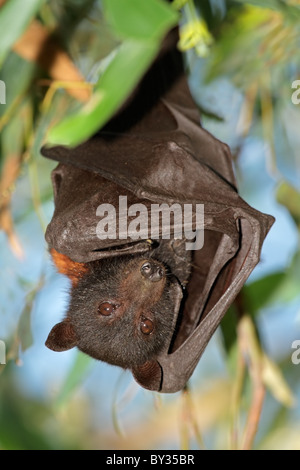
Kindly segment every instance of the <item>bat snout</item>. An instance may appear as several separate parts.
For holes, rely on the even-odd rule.
[[[163,266],[161,264],[151,260],[152,261],[147,261],[143,263],[140,270],[143,277],[151,281],[152,282],[157,282],[161,280],[165,277],[165,270]]]

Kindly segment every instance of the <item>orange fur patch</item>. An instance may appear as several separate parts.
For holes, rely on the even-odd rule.
[[[56,251],[53,247],[50,251],[51,256],[56,267],[59,273],[66,275],[71,281],[74,288],[77,285],[79,280],[88,272],[88,266],[84,263],[80,263],[72,261],[69,257]]]

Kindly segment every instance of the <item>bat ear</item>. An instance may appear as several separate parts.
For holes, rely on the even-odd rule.
[[[148,361],[143,364],[132,369],[132,373],[134,378],[138,384],[147,389],[153,391],[160,391],[162,384],[162,369],[159,363],[155,360],[151,361]]]
[[[75,332],[72,325],[68,320],[64,320],[53,327],[46,341],[45,345],[50,349],[57,352],[60,352],[68,350],[76,346],[77,340]]]

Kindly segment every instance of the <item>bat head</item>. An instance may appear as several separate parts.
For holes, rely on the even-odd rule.
[[[176,322],[175,308],[178,304],[178,282],[161,262],[149,257],[143,256],[124,257],[106,259],[89,263],[88,272],[80,280],[77,286],[72,290],[69,308],[66,318],[52,329],[45,344],[51,349],[57,351],[64,351],[77,346],[80,350],[94,358],[125,368],[133,368],[141,365],[157,356],[170,342]]]

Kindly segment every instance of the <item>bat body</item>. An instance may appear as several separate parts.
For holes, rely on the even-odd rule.
[[[93,357],[131,370],[138,383],[145,388],[162,392],[175,392],[183,388],[192,374],[203,352],[226,312],[259,260],[262,244],[275,219],[251,207],[238,195],[229,148],[201,127],[199,113],[191,96],[176,47],[177,34],[169,47],[163,47],[159,56],[129,99],[107,125],[91,139],[75,148],[60,146],[42,149],[42,155],[60,162],[52,174],[55,210],[46,233],[46,239],[58,270],[70,278],[72,285],[69,308],[64,320],[52,329],[46,344],[57,352],[76,346]],[[144,214],[150,226],[153,205],[175,208],[185,215],[187,207],[192,208],[191,228],[196,234],[197,222],[197,207],[204,207],[203,233],[204,245],[188,251],[185,238],[178,237],[175,215],[168,220],[169,236],[165,236],[163,221],[155,236],[133,236],[129,228],[137,224],[136,213]],[[98,236],[99,223],[104,226],[103,217],[107,217],[106,222],[113,219],[117,236]],[[121,211],[115,218],[115,211],[124,199],[132,210]]]

